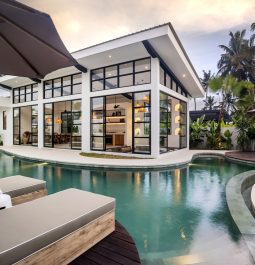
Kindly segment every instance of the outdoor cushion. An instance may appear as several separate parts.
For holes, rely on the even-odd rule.
[[[2,178],[0,180],[0,189],[5,193],[9,195],[13,198],[13,197],[17,197],[22,195],[37,191],[42,189],[46,189],[46,183],[45,181],[27,177],[19,175],[15,175],[17,176],[13,176]]]
[[[109,212],[115,208],[115,199],[113,198],[75,189],[69,189],[42,198],[0,211],[0,233],[1,237],[0,244],[0,264],[2,265],[14,263],[71,233],[92,221]]]

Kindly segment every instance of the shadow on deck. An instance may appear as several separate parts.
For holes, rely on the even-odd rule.
[[[80,256],[69,264],[74,265],[132,265],[136,265],[141,264],[138,252],[135,244],[132,238],[124,227],[116,220],[116,228],[114,232],[87,251]]]

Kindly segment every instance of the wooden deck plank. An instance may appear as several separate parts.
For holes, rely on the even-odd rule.
[[[132,265],[137,265],[141,264],[138,252],[134,242],[132,238],[127,231],[121,224],[116,221],[116,230],[111,234],[100,242],[84,253],[72,262],[69,264],[74,265]]]

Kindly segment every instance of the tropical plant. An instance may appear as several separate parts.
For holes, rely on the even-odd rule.
[[[232,137],[233,133],[231,132],[229,131],[231,130],[227,130],[224,132],[224,136],[226,147],[226,149],[230,150],[232,147],[233,146],[232,141]]]
[[[215,100],[214,96],[206,96],[208,97],[204,100],[203,101],[205,104],[205,108],[204,106],[203,110],[213,110],[213,108],[217,102]]]
[[[247,116],[247,111],[243,108],[236,111],[236,112],[232,117],[238,132],[237,141],[237,143],[242,152],[243,151],[249,150],[249,144],[250,140],[248,131],[254,124],[254,118],[248,115]]]
[[[218,127],[220,126],[218,122],[214,121],[208,121],[206,125],[207,131],[206,130],[207,142],[207,147],[210,149],[220,149],[221,138]]]
[[[204,115],[200,117],[195,121],[190,121],[190,144],[191,148],[197,148],[199,144],[200,144],[204,141],[203,140],[205,133],[206,130],[204,124],[204,117],[205,117]]]

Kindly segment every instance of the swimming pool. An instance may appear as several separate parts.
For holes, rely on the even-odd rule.
[[[19,159],[0,152],[0,177],[18,174],[46,180],[49,193],[53,193],[67,188],[73,187],[111,196],[117,199],[116,217],[128,230],[136,242],[140,256],[144,264],[219,264],[254,264],[240,233],[230,215],[225,198],[225,186],[229,178],[242,172],[255,168],[251,166],[231,163],[222,158],[199,158],[187,166],[182,168],[147,171],[143,170],[118,170],[69,167],[44,163],[37,163]]]

